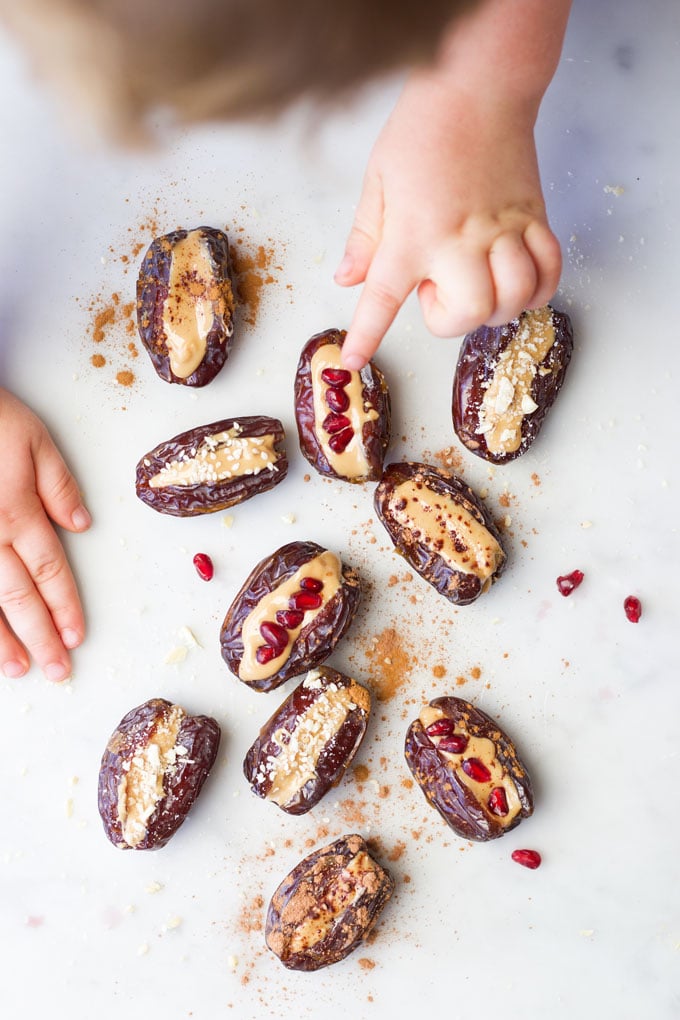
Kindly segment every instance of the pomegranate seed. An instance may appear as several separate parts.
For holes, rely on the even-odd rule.
[[[559,592],[565,597],[570,595],[582,582],[584,578],[583,572],[579,570],[575,570],[567,575],[559,576],[556,581]]]
[[[443,717],[436,720],[428,726],[426,727],[425,731],[429,737],[438,736],[448,736],[452,735],[455,729],[455,724],[453,720],[447,717]]]
[[[341,431],[331,436],[328,442],[329,447],[337,454],[341,454],[346,448],[353,437],[354,433],[352,428],[346,428]]]
[[[321,379],[330,386],[337,387],[346,386],[351,380],[351,371],[343,369],[325,368],[321,374]]]
[[[635,623],[639,622],[642,612],[642,608],[640,600],[635,596],[628,596],[624,601],[624,609],[627,619],[631,622]]]
[[[324,584],[322,580],[308,576],[304,576],[299,583],[301,589],[317,593],[323,589]]]
[[[511,857],[513,861],[527,868],[534,870],[540,866],[541,862],[541,856],[537,851],[529,849],[519,849],[512,852]]]
[[[284,627],[277,623],[269,621],[264,621],[260,626],[260,633],[267,644],[272,646],[272,647],[278,655],[285,649],[288,643],[288,635],[287,631]]]
[[[322,605],[323,599],[318,593],[301,591],[294,594],[289,600],[289,608],[296,609],[305,611],[317,609]]]
[[[262,645],[257,648],[256,653],[256,659],[259,664],[265,665],[275,658],[277,655],[275,649],[268,645]]]
[[[464,734],[452,734],[442,738],[438,745],[438,749],[444,752],[459,754],[463,753],[467,747],[469,740]]]
[[[324,420],[321,427],[329,434],[333,434],[351,426],[351,423],[349,418],[342,414],[329,413]]]
[[[462,766],[463,770],[470,778],[479,783],[486,783],[490,781],[491,777],[491,771],[477,758],[468,758],[463,761]]]
[[[328,406],[332,411],[340,414],[346,411],[350,405],[350,398],[344,389],[336,388],[329,388],[325,394],[325,399]]]
[[[506,793],[504,787],[497,787],[492,790],[488,800],[488,805],[491,812],[496,815],[500,816],[504,816],[508,814],[509,810]]]
[[[276,620],[280,625],[288,630],[295,630],[302,622],[304,615],[303,611],[295,609],[289,609],[287,610],[281,610],[276,613]]]
[[[210,556],[204,553],[197,553],[193,558],[193,563],[200,578],[206,581],[210,581],[214,575],[214,567]]]

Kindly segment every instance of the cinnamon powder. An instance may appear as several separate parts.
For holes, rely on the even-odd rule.
[[[376,635],[365,649],[365,654],[369,662],[369,678],[379,702],[389,701],[409,679],[415,662],[412,656],[407,650],[403,639],[396,627],[387,627],[380,634]]]

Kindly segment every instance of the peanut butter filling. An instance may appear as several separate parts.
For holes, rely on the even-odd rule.
[[[207,240],[200,229],[189,231],[186,237],[173,246],[168,281],[168,293],[163,305],[162,318],[170,366],[174,375],[183,379],[188,378],[198,367],[205,356],[208,336],[217,317],[223,318],[230,304],[231,294],[229,281],[220,283],[216,276]]]
[[[354,435],[342,453],[335,453],[328,443],[330,436],[322,427],[323,421],[330,412],[324,396],[329,388],[321,378],[321,373],[327,368],[339,369],[343,367],[341,363],[341,348],[335,344],[324,344],[313,354],[310,367],[312,384],[315,422],[314,433],[323,453],[332,469],[338,474],[346,478],[360,478],[369,473],[370,467],[363,444],[363,427],[365,423],[375,420],[379,417],[377,410],[371,406],[364,403],[361,372],[352,370],[350,382],[343,388],[350,400],[348,409],[342,413],[348,418]]]
[[[186,713],[181,707],[174,705],[155,728],[149,743],[137,750],[131,760],[123,765],[124,773],[118,787],[118,815],[125,843],[132,848],[137,845],[146,837],[147,823],[164,795],[164,778],[167,771],[175,765],[177,757],[186,749],[176,746],[178,732]]]
[[[534,413],[538,406],[531,396],[532,385],[536,374],[555,341],[555,331],[550,306],[522,313],[516,334],[498,358],[491,377],[485,385],[485,394],[479,409],[479,424],[475,432],[484,435],[487,448],[493,454],[507,454],[516,451],[521,443],[521,427],[525,416]]]
[[[322,610],[342,585],[342,566],[338,556],[327,550],[307,562],[295,573],[262,599],[246,618],[242,628],[242,638],[244,650],[238,673],[240,680],[251,682],[266,679],[277,673],[289,656],[291,648],[298,635]],[[274,621],[278,611],[288,609],[289,598],[300,590],[300,580],[304,577],[311,577],[323,582],[323,587],[319,593],[322,600],[321,605],[316,610],[307,610],[299,627],[288,630],[288,643],[280,654],[265,664],[258,663],[256,656],[257,649],[265,643],[260,633],[260,625],[266,621]]]
[[[236,477],[259,474],[263,469],[276,470],[277,455],[274,435],[240,437],[240,425],[236,422],[231,429],[205,437],[197,447],[193,448],[177,460],[171,461],[149,480],[150,488],[161,488],[171,486],[189,486],[203,484],[211,484]]]
[[[314,905],[310,907],[302,923],[297,923],[291,936],[288,948],[291,953],[303,952],[326,938],[337,924],[342,923],[342,918],[361,898],[367,892],[372,893],[380,886],[374,862],[364,850],[360,850],[340,873],[332,884],[327,884],[323,890],[323,898],[319,897]]]
[[[414,539],[429,545],[453,570],[477,576],[482,582],[490,579],[504,559],[504,554],[499,544],[486,527],[467,509],[445,496],[428,489],[416,476],[403,482],[394,489],[389,501],[390,512],[398,524],[410,531]]]
[[[516,786],[511,776],[498,760],[494,742],[488,738],[471,735],[462,728],[457,728],[456,732],[462,732],[468,739],[468,745],[462,753],[440,752],[456,771],[457,778],[470,789],[487,814],[503,827],[507,827],[521,810],[521,804]],[[491,775],[488,782],[480,783],[465,773],[462,767],[463,759],[478,758],[486,767]],[[497,815],[488,809],[488,799],[492,789],[502,786],[506,795],[508,810],[506,815]],[[428,705],[423,708],[419,716],[419,720],[425,729],[446,715],[440,709]],[[433,737],[432,742],[437,746],[441,738]]]

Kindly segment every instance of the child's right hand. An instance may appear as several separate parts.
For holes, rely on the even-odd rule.
[[[74,480],[43,424],[32,412],[6,391],[0,389],[0,434],[3,446],[3,479],[0,493],[0,668],[6,677],[19,677],[28,671],[31,657],[49,680],[59,681],[68,678],[71,672],[69,650],[78,646],[84,638],[84,617],[75,582],[64,553],[50,520],[70,531],[79,532],[88,529],[91,521]]]

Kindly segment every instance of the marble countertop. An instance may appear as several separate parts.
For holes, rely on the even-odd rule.
[[[296,111],[272,127],[203,128],[173,140],[163,152],[113,153],[73,137],[8,40],[0,37],[3,157],[0,161],[0,377],[48,423],[82,485],[95,522],[90,534],[65,540],[87,609],[88,639],[76,655],[73,681],[58,688],[34,671],[19,681],[1,680],[0,988],[4,1016],[70,1018],[160,1015],[173,1019],[334,1017],[389,1018],[433,1013],[461,1018],[489,1011],[513,1020],[567,1017],[670,1020],[680,1015],[680,915],[678,900],[678,605],[677,311],[680,204],[680,12],[675,4],[576,0],[561,65],[542,109],[538,135],[549,212],[566,254],[557,305],[572,316],[577,345],[564,389],[534,448],[511,465],[493,470],[458,446],[451,428],[449,392],[460,341],[430,338],[410,300],[379,352],[394,398],[393,459],[451,460],[503,521],[511,559],[501,583],[475,605],[456,610],[405,569],[374,514],[371,485],[359,489],[326,481],[309,469],[296,444],[291,383],[302,343],[321,328],[347,326],[355,298],[332,284],[370,145],[397,92],[394,81],[371,89],[349,108],[320,120]],[[225,611],[254,563],[294,538],[326,543],[359,569],[367,589],[358,619],[330,663],[367,682],[379,696],[355,771],[307,816],[290,817],[251,795],[240,768],[246,749],[292,684],[269,696],[247,690],[230,675],[220,657],[218,631]],[[140,255],[154,234],[201,223],[227,228],[252,263],[249,297],[230,362],[212,385],[197,393],[163,385],[138,349],[130,312]],[[156,853],[122,853],[106,841],[97,811],[98,764],[110,733],[127,710],[156,695],[217,718],[224,732],[218,762],[188,821],[167,846]],[[535,781],[536,813],[501,840],[474,845],[456,837],[409,783],[402,752],[404,732],[424,701],[449,692],[467,698],[499,720],[514,737]],[[309,975],[286,972],[263,945],[263,911],[277,884],[309,849],[355,830],[372,839],[397,884],[372,940],[340,965]],[[134,496],[134,464],[154,444],[194,425],[249,412],[278,415],[289,433],[290,473],[284,485],[225,514],[183,521],[154,514]],[[209,585],[198,580],[190,561],[197,550],[211,554],[217,573]],[[518,847],[537,848],[544,858],[538,871],[520,869],[509,856]],[[586,580],[568,600],[558,594],[554,579],[578,567]],[[621,604],[632,593],[644,603],[640,624],[628,623]]]

